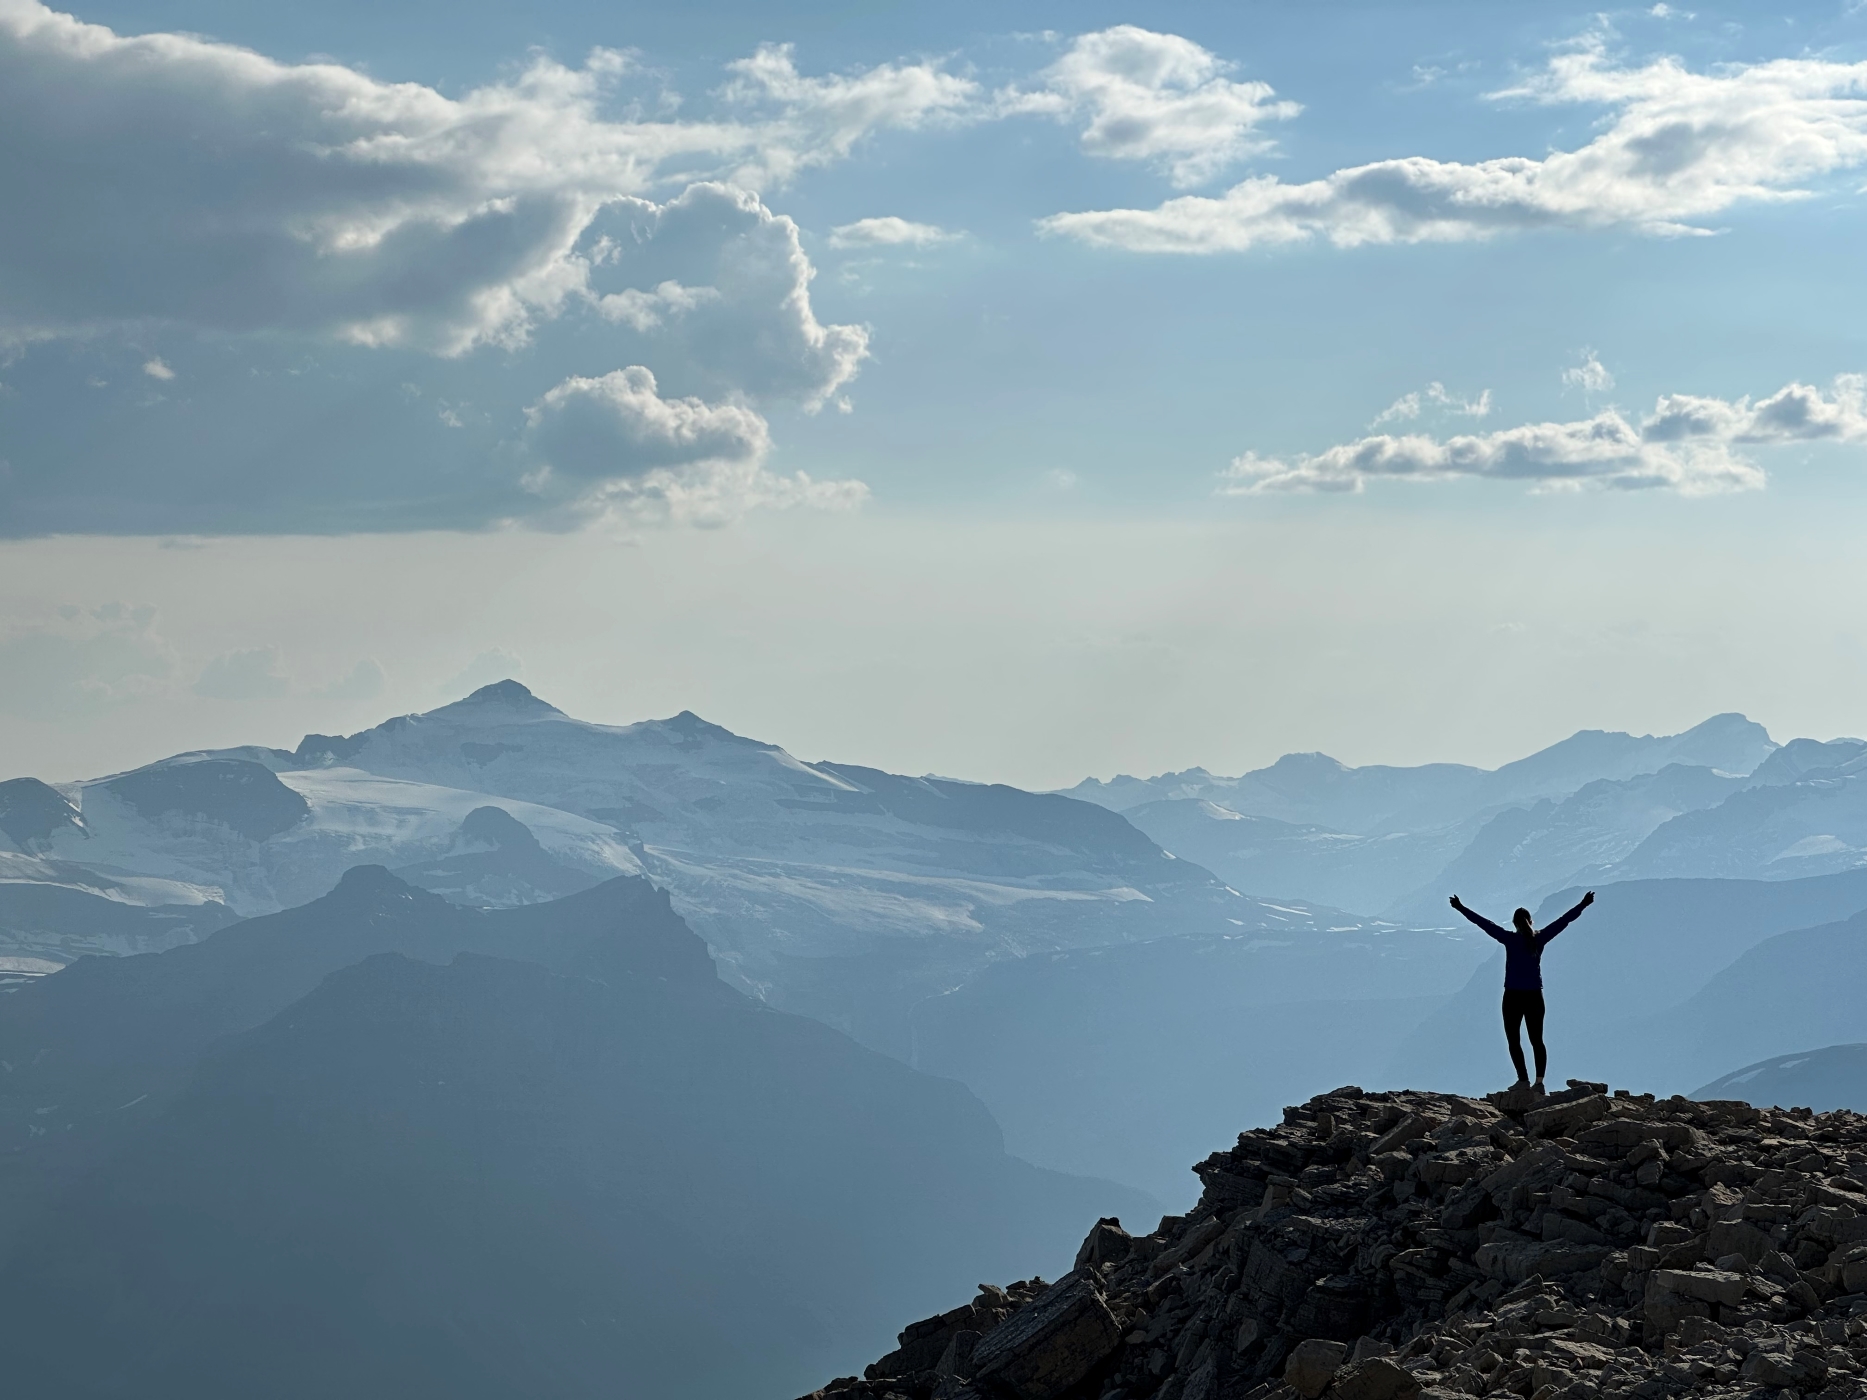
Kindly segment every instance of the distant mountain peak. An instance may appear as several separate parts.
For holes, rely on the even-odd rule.
[[[34,850],[61,829],[67,827],[88,835],[79,811],[56,789],[35,778],[17,778],[0,783],[0,830],[22,851]]]
[[[380,864],[365,864],[352,867],[341,876],[338,883],[324,899],[340,903],[363,903],[378,907],[399,900],[431,901],[437,904],[444,903],[440,898],[405,881]]]
[[[748,738],[704,719],[690,710],[684,710],[667,720],[659,721],[657,727],[674,732],[687,742],[711,741],[750,745],[763,749],[775,747],[760,741]]]

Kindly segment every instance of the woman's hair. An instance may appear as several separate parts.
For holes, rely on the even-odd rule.
[[[1533,928],[1531,913],[1525,908],[1520,907],[1514,911],[1513,919],[1516,926],[1519,930],[1529,931]]]

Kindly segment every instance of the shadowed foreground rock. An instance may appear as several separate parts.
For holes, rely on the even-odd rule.
[[[1541,1400],[1673,1395],[1863,1400],[1867,1384],[1867,1116],[1646,1097],[1572,1080],[1567,1091],[1538,1100],[1504,1093],[1485,1099],[1343,1088],[1286,1111],[1282,1126],[1251,1131],[1195,1168],[1206,1186],[1196,1209],[1136,1238],[1111,1218],[1097,1222],[1064,1280],[983,1287],[973,1303],[908,1327],[897,1351],[806,1400],[1414,1400],[1499,1394]]]

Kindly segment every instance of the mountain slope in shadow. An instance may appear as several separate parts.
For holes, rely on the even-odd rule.
[[[159,955],[85,961],[4,999],[4,1177],[12,1234],[0,1251],[0,1307],[9,1317],[6,1372],[23,1393],[84,1397],[404,1396],[782,1395],[886,1341],[893,1317],[1032,1258],[1065,1268],[1085,1213],[1144,1213],[1152,1203],[1134,1191],[1045,1172],[1006,1156],[996,1123],[963,1086],[922,1075],[815,1022],[760,1007],[718,981],[705,948],[645,881],[623,879],[556,903],[493,911],[460,909],[377,870],[356,871],[328,898]]]

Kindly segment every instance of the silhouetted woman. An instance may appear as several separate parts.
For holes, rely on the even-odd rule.
[[[1529,910],[1519,907],[1514,913],[1512,930],[1505,929],[1464,906],[1456,894],[1449,899],[1452,907],[1506,948],[1507,962],[1502,1010],[1511,1055],[1517,1074],[1517,1088],[1529,1083],[1519,1029],[1526,1020],[1536,1066],[1535,1093],[1543,1094],[1547,1057],[1542,1033],[1545,1013],[1540,962],[1543,949],[1596,899],[1592,889],[1573,907],[1541,932],[1534,928]]]

